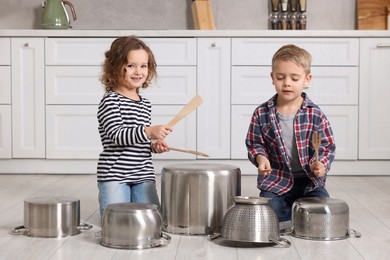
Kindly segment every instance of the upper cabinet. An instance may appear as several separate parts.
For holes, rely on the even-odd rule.
[[[390,117],[387,113],[389,102],[390,90],[389,86],[390,54],[390,38],[375,38],[373,39],[361,39],[360,48],[360,87],[359,122],[359,159],[382,159],[386,160],[390,159],[390,135],[388,134],[390,125]]]

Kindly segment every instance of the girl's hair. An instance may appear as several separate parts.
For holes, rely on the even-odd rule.
[[[141,40],[134,36],[127,37],[120,37],[113,41],[109,50],[105,52],[105,60],[103,64],[103,70],[101,78],[101,81],[105,87],[106,92],[111,91],[116,89],[119,85],[120,80],[124,77],[125,73],[125,65],[128,63],[127,56],[130,51],[142,49],[146,51],[148,55],[148,76],[145,82],[141,87],[146,88],[150,85],[152,80],[157,77],[156,69],[157,65],[153,54],[149,47]],[[139,88],[137,88],[137,93],[139,92]]]
[[[294,62],[295,64],[304,68],[306,75],[310,74],[311,70],[311,64],[312,58],[311,54],[304,49],[300,48],[297,46],[292,44],[288,44],[281,47],[274,55],[272,59],[272,70],[273,72],[276,66],[277,66],[277,62],[281,60]]]

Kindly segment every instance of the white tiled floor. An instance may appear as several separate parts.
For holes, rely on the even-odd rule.
[[[228,243],[222,244],[218,241],[210,241],[207,236],[182,236],[171,234],[172,240],[168,246],[142,250],[118,250],[100,246],[100,238],[96,235],[100,229],[100,220],[98,210],[96,176],[92,175],[0,175],[0,259],[12,260],[27,259],[31,260],[58,259],[74,260],[81,259],[186,259],[218,259],[231,260],[238,259],[242,260],[251,259],[354,259],[365,259],[369,260],[390,259],[390,176],[372,177],[349,177],[329,176],[328,181],[328,190],[332,196],[346,201],[350,209],[350,228],[358,230],[362,233],[362,237],[328,242],[305,240],[288,236],[284,237],[292,242],[291,248],[279,248],[268,245],[252,246]],[[70,196],[79,198],[81,203],[81,220],[94,226],[91,230],[85,231],[78,235],[61,239],[45,238],[36,238],[19,235],[12,235],[8,233],[15,227],[23,224],[23,203],[26,198],[35,196]],[[249,196],[257,196],[258,192],[255,186],[256,176],[242,176],[242,195]]]

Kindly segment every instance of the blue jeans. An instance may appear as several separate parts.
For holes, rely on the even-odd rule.
[[[113,181],[107,182],[98,182],[99,194],[100,213],[102,217],[106,206],[113,203],[135,202],[142,203],[151,203],[157,205],[160,209],[160,204],[157,192],[155,183],[150,181],[139,183],[134,184],[130,183],[124,183]]]
[[[298,178],[294,180],[294,185],[292,189],[286,193],[281,195],[277,195],[271,192],[263,190],[260,191],[260,197],[265,197],[271,199],[270,204],[271,208],[275,211],[280,222],[287,221],[291,220],[292,210],[292,206],[295,200],[300,198],[307,197],[329,197],[329,195],[325,188],[317,188],[311,192],[305,193],[305,188],[312,183],[309,178]]]

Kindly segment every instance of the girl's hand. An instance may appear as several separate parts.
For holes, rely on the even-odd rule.
[[[164,140],[160,139],[159,139],[154,143],[152,145],[152,149],[153,149],[155,153],[163,153],[169,151],[169,148],[167,144]]]
[[[256,161],[258,164],[258,174],[265,175],[263,176],[268,176],[271,172],[272,171],[269,160],[264,156],[262,155],[257,155],[256,157]]]
[[[312,171],[317,177],[321,177],[325,175],[325,169],[324,165],[320,162],[318,162],[318,164],[315,162],[310,165],[311,172]]]
[[[157,125],[155,126],[145,127],[145,132],[147,136],[151,139],[157,140],[161,139],[161,140],[165,138],[172,130],[172,128],[166,125]]]

